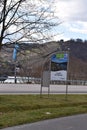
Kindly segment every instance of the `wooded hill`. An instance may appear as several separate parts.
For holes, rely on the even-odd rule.
[[[66,42],[62,40],[55,42],[51,42],[43,44],[27,44],[29,43],[23,44],[25,43],[19,44],[20,48],[20,50],[17,55],[17,67],[21,70],[17,74],[21,76],[31,76],[40,77],[42,68],[42,64],[46,61],[43,58],[47,56],[53,52],[58,48],[59,48],[58,53],[60,49],[62,51],[67,51],[69,47],[70,48],[69,53],[69,75],[68,73],[69,79],[81,80],[79,79],[86,80],[87,80],[87,41],[83,41],[80,39],[75,40],[71,39],[72,40],[66,41]],[[14,44],[7,44],[9,45],[4,45],[0,53],[0,71],[1,69],[0,75],[13,75],[14,73],[14,62],[12,58],[14,46]]]

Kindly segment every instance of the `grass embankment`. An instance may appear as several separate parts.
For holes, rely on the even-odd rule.
[[[0,95],[0,128],[4,128],[5,127],[17,125],[27,123],[33,122],[41,120],[54,118],[64,116],[75,114],[83,113],[87,113],[87,95],[68,95],[68,100],[65,100],[65,95],[50,95],[49,98],[45,94],[41,99],[39,95]]]

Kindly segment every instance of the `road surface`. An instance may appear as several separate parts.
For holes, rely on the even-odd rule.
[[[0,84],[0,94],[39,94],[40,93],[41,85],[39,84]],[[69,85],[68,88],[68,93],[76,93],[77,94],[82,93],[87,94],[87,86],[81,86],[73,85]],[[53,94],[59,93],[57,94],[62,94],[66,93],[66,85],[50,85],[50,93],[55,93]],[[42,87],[43,93],[48,93],[48,88],[47,87],[43,87],[43,89]]]

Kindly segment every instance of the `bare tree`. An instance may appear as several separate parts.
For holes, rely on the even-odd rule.
[[[49,31],[50,30],[54,27],[60,24],[57,20],[59,20],[58,19],[54,17],[54,13],[48,5],[47,1],[43,0],[0,0],[0,50],[3,44],[12,43],[26,43],[24,42],[33,43],[39,42],[42,43],[48,41],[49,41],[50,37],[51,39],[53,35],[53,32]]]

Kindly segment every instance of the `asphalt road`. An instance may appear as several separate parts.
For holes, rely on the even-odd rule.
[[[39,84],[0,84],[0,94],[39,94],[40,92],[41,85]],[[68,93],[78,93],[76,94],[82,93],[87,94],[87,86],[83,86],[73,85],[69,85],[68,88]],[[52,93],[56,94],[57,93],[61,94],[64,93],[62,94],[66,93],[66,85],[50,85],[50,93]],[[48,88],[47,87],[43,87],[43,93],[48,93]]]
[[[12,127],[11,127],[4,129],[1,130],[87,130],[87,114],[84,114],[80,115],[72,116],[59,118],[48,120],[42,121],[34,123],[23,125]]]

